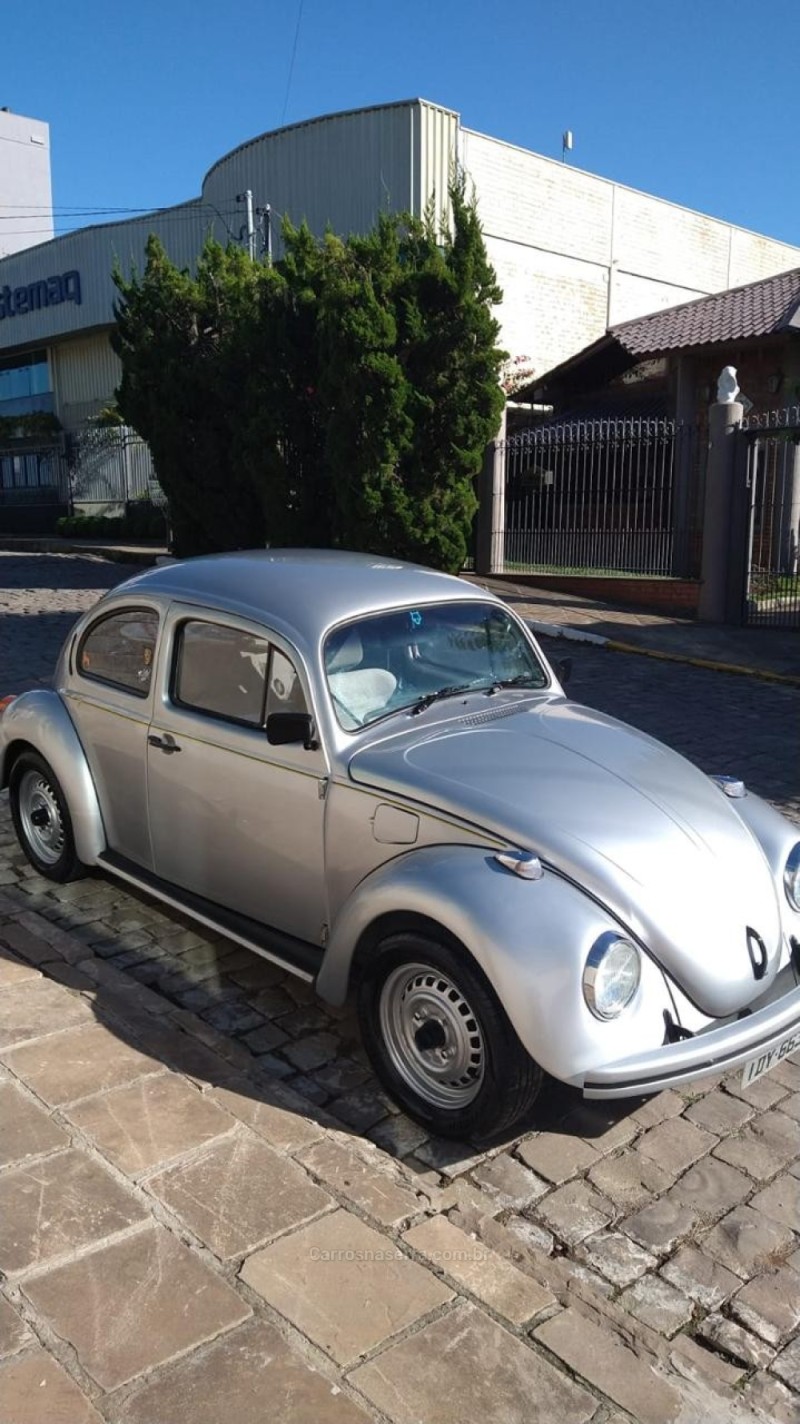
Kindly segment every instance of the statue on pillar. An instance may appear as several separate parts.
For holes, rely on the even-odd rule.
[[[736,368],[727,365],[722,371],[718,380],[717,391],[717,401],[721,404],[731,404],[736,401],[739,391]]]

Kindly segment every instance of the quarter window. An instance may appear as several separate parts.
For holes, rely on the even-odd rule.
[[[81,676],[115,686],[140,697],[146,697],[150,689],[158,630],[158,616],[152,609],[132,608],[99,619],[90,628],[81,641],[77,657],[77,667]]]

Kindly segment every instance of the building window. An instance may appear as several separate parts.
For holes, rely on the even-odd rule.
[[[18,400],[49,393],[51,388],[48,360],[46,351],[40,350],[13,357],[0,359],[0,402],[8,400]]]

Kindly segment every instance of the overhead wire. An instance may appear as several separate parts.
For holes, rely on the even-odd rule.
[[[296,57],[303,10],[304,0],[299,0],[298,11],[293,44],[287,80],[286,90],[281,118],[281,127],[284,124],[287,110]]]

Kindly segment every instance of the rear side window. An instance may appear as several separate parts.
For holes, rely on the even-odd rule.
[[[180,705],[217,717],[259,727],[264,722],[267,670],[270,648],[269,641],[235,628],[191,619],[182,625],[179,635],[173,685],[173,700]]]
[[[111,685],[144,699],[149,693],[152,676],[159,621],[158,616],[152,609],[132,608],[102,617],[92,624],[81,640],[77,657],[77,667],[81,676]]]

